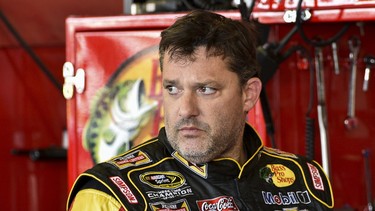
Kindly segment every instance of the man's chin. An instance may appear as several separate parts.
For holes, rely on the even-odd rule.
[[[197,152],[193,153],[190,151],[187,152],[189,153],[179,152],[187,161],[188,161],[194,164],[201,164],[209,162],[211,159],[207,157],[208,154],[204,152]]]

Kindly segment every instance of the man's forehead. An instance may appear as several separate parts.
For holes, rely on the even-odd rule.
[[[164,58],[164,62],[167,63],[173,63],[186,64],[192,62],[194,62],[196,59],[196,54],[195,52],[191,54],[183,54],[185,53],[178,51],[174,51],[171,50],[167,51],[166,55]]]
[[[167,50],[166,53],[165,59],[167,59],[167,61],[175,62],[179,62],[181,61],[186,63],[188,61],[194,62],[198,57],[208,59],[212,57],[221,57],[221,60],[222,59],[226,58],[223,52],[214,48],[208,48],[205,46],[198,46],[194,50],[188,49],[190,50],[186,50],[182,48],[180,49],[172,47]]]

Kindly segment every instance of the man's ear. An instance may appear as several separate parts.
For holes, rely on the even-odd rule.
[[[246,113],[252,109],[258,100],[262,87],[262,83],[260,79],[256,77],[252,77],[254,78],[250,78],[244,86],[243,88],[244,96],[244,112],[246,112]]]

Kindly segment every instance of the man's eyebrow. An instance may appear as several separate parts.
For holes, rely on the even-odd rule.
[[[209,86],[218,85],[218,82],[214,80],[208,79],[209,80],[199,81],[195,82],[194,85],[196,87],[200,87]]]
[[[178,83],[178,80],[172,80],[164,79],[163,82],[164,87],[166,85],[173,85]]]

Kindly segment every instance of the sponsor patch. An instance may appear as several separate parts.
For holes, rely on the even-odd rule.
[[[296,179],[295,176],[294,172],[287,167],[281,164],[269,164],[259,170],[259,176],[263,179],[268,183],[276,186],[277,187],[287,187],[293,184]]]
[[[125,196],[129,203],[134,204],[138,204],[138,201],[130,189],[122,179],[118,176],[112,176],[114,177],[110,177],[110,178],[114,184],[118,187],[123,194]]]
[[[152,161],[147,154],[142,151],[138,150],[137,150],[133,152],[124,156],[118,157],[115,158],[110,161],[109,162],[114,165],[120,169],[124,169],[131,166],[138,166],[144,164],[146,164],[152,162]]]
[[[299,211],[303,211],[298,209],[300,208],[296,207],[292,207],[290,208],[283,208],[282,211]]]
[[[315,189],[324,191],[324,186],[323,181],[318,169],[313,165],[309,163],[307,163],[312,178],[313,184]]]
[[[164,172],[147,172],[139,176],[141,181],[142,182],[154,188],[163,189],[173,189],[181,187],[185,183],[185,179],[181,173],[173,171],[166,171]]]
[[[198,210],[203,211],[218,211],[216,210],[223,211],[232,211],[239,210],[238,206],[236,205],[233,197],[229,196],[221,196],[216,198],[204,200],[200,200],[196,202],[198,207]]]
[[[192,171],[198,175],[204,178],[206,178],[208,177],[207,170],[207,164],[194,164],[188,161],[182,157],[179,153],[175,152],[171,154],[173,155],[172,156],[181,163],[187,167]]]
[[[265,204],[272,205],[292,205],[303,204],[307,204],[311,203],[311,200],[309,195],[307,191],[297,191],[283,192],[285,193],[280,192],[276,194],[275,194],[271,192],[262,191],[262,196],[265,203]]]
[[[146,194],[151,200],[156,199],[160,200],[160,199],[164,200],[171,199],[178,197],[185,197],[189,195],[194,195],[192,190],[191,187],[188,186],[186,187],[174,189],[168,189],[157,191],[147,191]]]
[[[150,206],[153,211],[189,211],[190,209],[186,200],[184,199],[182,199],[174,202],[166,203],[164,202],[150,203]]]

